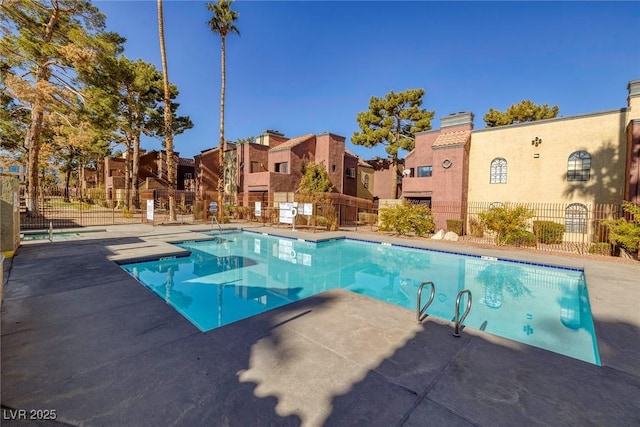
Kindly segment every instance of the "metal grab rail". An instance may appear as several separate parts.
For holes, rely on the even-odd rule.
[[[435,296],[435,284],[430,281],[426,281],[421,283],[418,289],[417,296],[416,319],[418,323],[422,323],[422,320],[427,317],[425,313],[427,309],[433,301]],[[423,289],[425,285],[430,285],[431,289],[430,296],[428,301],[423,308],[421,305],[421,297]]]
[[[459,292],[456,299],[455,309],[454,326],[454,330],[453,335],[460,338],[460,328],[462,323],[468,315],[471,308],[472,302],[472,295],[470,289],[464,289]],[[463,294],[468,294],[466,308],[464,314],[460,318],[460,302]]]
[[[216,224],[217,224],[220,231],[222,234],[222,230],[221,226],[216,217],[214,213],[212,216],[211,227],[211,231],[213,231],[213,224],[215,219]]]

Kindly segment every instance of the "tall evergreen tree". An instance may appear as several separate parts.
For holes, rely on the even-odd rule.
[[[358,113],[356,119],[361,130],[360,132],[354,132],[351,140],[353,144],[372,148],[380,144],[386,146],[385,150],[390,155],[393,174],[393,178],[398,176],[398,153],[400,149],[411,151],[415,145],[415,133],[431,129],[431,121],[434,116],[435,112],[421,109],[425,89],[410,89],[396,94],[393,90],[382,98],[372,96],[369,103],[369,110]],[[397,181],[392,179],[393,193],[397,199]]]
[[[238,12],[230,9],[234,0],[218,0],[218,3],[207,3],[207,7],[214,15],[208,22],[211,31],[215,34],[219,35],[221,39],[221,84],[220,107],[220,123],[219,154],[218,156],[220,168],[218,182],[218,217],[221,222],[223,215],[224,175],[224,147],[225,143],[224,130],[224,114],[225,102],[226,80],[226,37],[230,34],[240,34],[238,28],[234,25],[238,18]]]
[[[26,203],[30,216],[37,211],[38,166],[43,133],[48,115],[61,105],[68,105],[83,97],[82,90],[75,77],[80,69],[89,66],[98,53],[108,47],[104,42],[104,15],[87,0],[13,0],[0,3],[0,18],[2,33],[0,40],[0,56],[9,67],[4,82],[8,93],[20,107],[30,112],[23,144],[27,154],[28,182],[26,194]]]
[[[498,111],[492,108],[485,115],[483,119],[488,127],[494,127],[553,118],[557,117],[560,108],[556,105],[551,107],[547,104],[539,105],[535,104],[530,100],[524,100],[519,103],[509,106],[505,112]]]

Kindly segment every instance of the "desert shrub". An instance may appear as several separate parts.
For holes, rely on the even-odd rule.
[[[610,243],[602,242],[598,242],[600,243],[595,243],[591,244],[588,250],[589,254],[595,254],[600,255],[611,256],[613,252],[613,248],[611,244]]]
[[[640,243],[640,205],[636,205],[625,200],[622,204],[624,212],[629,215],[630,219],[622,218],[615,220],[607,220],[603,222],[609,232],[609,242],[623,248],[628,252],[632,254],[638,254]]]
[[[455,233],[460,236],[462,235],[463,229],[463,220],[459,219],[447,219],[446,222],[447,226],[447,230]]]
[[[128,209],[124,209],[123,208],[122,213],[123,218],[133,218],[133,211],[132,211]]]
[[[94,201],[99,200],[104,200],[105,198],[105,191],[104,187],[97,187],[95,188],[90,188],[86,190],[86,198],[87,198]]]
[[[297,215],[295,219],[295,223],[298,225],[305,225],[303,226],[309,225],[310,219],[311,218],[303,215]]]
[[[311,225],[323,226],[327,226],[328,222],[326,218],[323,216],[315,216],[314,215],[313,220]]]
[[[419,236],[435,231],[435,224],[433,220],[432,213],[428,207],[421,205],[413,205],[406,203],[380,209],[380,231],[390,231],[395,232],[400,235],[405,235],[412,232]]]
[[[358,218],[359,222],[364,223],[368,225],[372,225],[376,223],[378,219],[378,215],[373,213],[361,212],[358,213]]]
[[[517,205],[513,207],[506,205],[493,207],[488,210],[478,214],[479,219],[486,228],[496,233],[495,238],[495,244],[500,246],[505,244],[509,241],[513,242],[519,239],[522,239],[527,226],[527,220],[533,217],[534,211],[522,205]]]
[[[469,218],[469,229],[468,231],[471,236],[476,237],[480,237],[480,238],[484,236],[484,227],[481,222],[478,219],[474,218]]]
[[[533,221],[533,232],[537,238],[538,242],[546,244],[557,244],[562,243],[563,239],[564,231],[564,225],[551,221]]]

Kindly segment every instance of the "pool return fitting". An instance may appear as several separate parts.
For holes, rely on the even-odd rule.
[[[464,289],[459,292],[456,299],[454,320],[454,329],[453,336],[460,337],[461,328],[462,324],[468,315],[470,311],[472,303],[472,295],[470,289]],[[426,281],[421,283],[418,289],[417,294],[416,317],[417,323],[421,324],[423,320],[427,317],[426,311],[433,301],[435,296],[435,284],[431,281]],[[428,301],[422,307],[422,292],[425,286],[430,286],[431,290]],[[460,305],[463,294],[467,294],[467,301],[466,308],[462,316],[460,316]]]

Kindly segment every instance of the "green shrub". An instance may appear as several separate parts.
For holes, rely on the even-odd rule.
[[[629,220],[622,218],[615,220],[609,220],[603,221],[609,232],[609,242],[613,244],[621,247],[631,254],[637,254],[640,246],[640,205],[636,205],[625,200],[622,204],[624,212],[630,216]]]
[[[564,225],[551,221],[533,221],[533,232],[537,238],[538,242],[546,244],[557,244],[562,243],[563,239],[564,231]]]
[[[529,231],[525,230],[521,230],[512,233],[508,235],[505,244],[514,246],[531,247],[535,247],[537,243],[537,238],[535,234]]]
[[[380,231],[390,231],[395,232],[400,235],[405,235],[412,232],[419,236],[435,231],[435,224],[433,220],[432,213],[428,207],[421,205],[413,205],[406,203],[380,209]]]
[[[601,243],[593,243],[589,248],[588,252],[591,254],[596,254],[600,255],[611,256],[613,252],[612,250],[613,248],[611,244],[609,243],[603,242],[599,242]]]
[[[515,241],[522,239],[527,226],[526,221],[533,217],[534,211],[520,204],[513,207],[506,205],[493,207],[488,210],[478,214],[479,219],[487,229],[496,233],[495,240],[495,244],[500,246],[505,244],[509,241]]]
[[[463,231],[463,220],[459,219],[447,219],[446,222],[447,226],[447,230],[455,233],[460,236],[462,235]]]
[[[469,218],[469,234],[474,237],[477,237],[482,238],[484,235],[484,227],[481,222],[478,219],[474,218]]]

